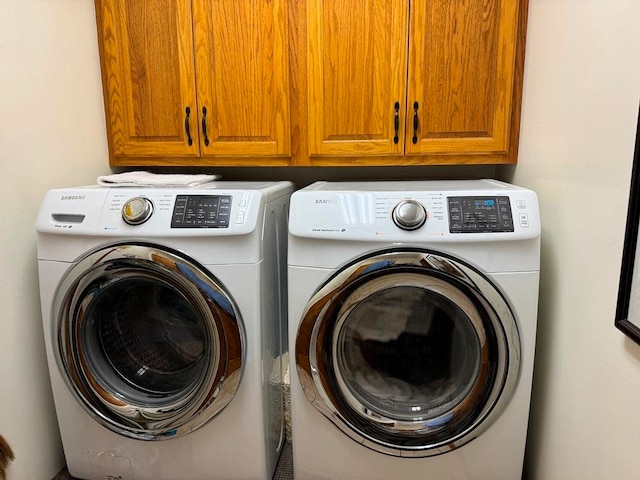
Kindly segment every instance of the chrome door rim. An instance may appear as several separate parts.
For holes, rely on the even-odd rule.
[[[460,260],[443,253],[420,249],[395,249],[371,254],[358,259],[343,267],[317,290],[307,304],[301,318],[296,339],[296,366],[300,383],[309,402],[351,438],[369,448],[389,455],[405,457],[424,457],[446,453],[471,441],[491,425],[504,409],[511,398],[519,377],[520,363],[520,338],[515,317],[506,300],[497,287],[475,268]],[[330,362],[336,362],[333,342],[353,303],[359,302],[357,295],[366,296],[360,289],[374,278],[386,278],[396,281],[399,272],[415,281],[421,276],[438,286],[447,285],[468,299],[464,309],[474,308],[480,310],[489,328],[494,332],[496,339],[492,348],[496,357],[491,366],[492,371],[480,373],[494,375],[490,389],[480,392],[484,400],[481,405],[468,413],[469,418],[458,419],[453,415],[453,424],[442,416],[439,422],[411,421],[386,417],[362,404],[355,398],[344,393],[347,389],[338,388],[341,380]],[[449,425],[457,425],[450,436],[442,437],[441,432]],[[412,438],[407,443],[402,438]]]
[[[153,440],[172,438],[188,433],[202,426],[228,405],[238,389],[243,369],[245,352],[245,333],[240,314],[232,299],[219,282],[202,266],[178,251],[146,243],[121,243],[102,247],[88,253],[70,268],[58,286],[52,312],[54,349],[59,369],[71,392],[85,410],[100,423],[116,433],[136,439]],[[207,351],[197,378],[179,394],[147,403],[126,395],[104,382],[92,367],[87,353],[83,351],[81,340],[88,305],[97,298],[102,290],[132,276],[152,278],[164,283],[184,296],[199,314],[206,333]]]

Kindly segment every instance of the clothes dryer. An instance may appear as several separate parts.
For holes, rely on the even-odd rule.
[[[241,479],[263,480],[272,477],[284,439],[283,418],[282,358],[286,340],[286,225],[291,184],[287,182],[215,182],[192,188],[84,187],[52,190],[45,195],[37,221],[39,274],[45,342],[55,405],[68,469],[72,476],[82,479],[170,480]]]
[[[539,278],[540,220],[535,192],[494,180],[316,183],[292,194],[289,226],[289,341],[291,356],[291,406],[294,472],[297,480],[368,480],[515,479],[521,476],[527,428],[533,370]]]

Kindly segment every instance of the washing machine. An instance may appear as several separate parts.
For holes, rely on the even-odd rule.
[[[214,182],[191,188],[102,187],[96,186],[51,190],[45,196],[37,219],[38,265],[45,342],[55,406],[68,470],[74,478],[102,480],[142,480],[267,479],[273,476],[283,441],[283,352],[286,347],[286,244],[288,207],[292,186],[289,182]]]
[[[533,372],[539,280],[540,221],[536,193],[501,181],[469,180],[385,182],[317,182],[292,194],[289,227],[289,331],[293,465],[296,480],[372,480],[521,479]]]

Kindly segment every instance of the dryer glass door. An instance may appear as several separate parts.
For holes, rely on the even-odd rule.
[[[203,267],[180,253],[148,244],[119,244],[105,247],[86,256],[68,271],[58,290],[53,312],[57,322],[58,364],[71,390],[83,407],[105,426],[121,434],[140,439],[162,439],[189,432],[202,425],[228,404],[238,387],[243,363],[244,337],[240,316],[230,297],[219,282]]]
[[[506,301],[497,288],[482,274],[459,260],[435,252],[412,250],[394,250],[363,258],[343,268],[318,290],[307,306],[300,325],[296,345],[296,356],[301,383],[309,400],[348,435],[372,449],[396,456],[426,456],[439,454],[461,446],[474,438],[496,418],[510,397],[518,377],[520,344],[516,321]]]

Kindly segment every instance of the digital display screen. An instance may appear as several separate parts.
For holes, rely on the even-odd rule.
[[[449,229],[450,233],[475,233],[498,232],[514,232],[514,226],[509,197],[505,196],[487,197],[450,197],[447,199],[449,216]]]
[[[230,219],[232,199],[231,195],[178,195],[174,205],[171,222],[171,228],[228,228]]]
[[[474,201],[475,205],[477,208],[488,207],[494,207],[496,203],[494,199],[485,199],[483,200],[476,200]]]

